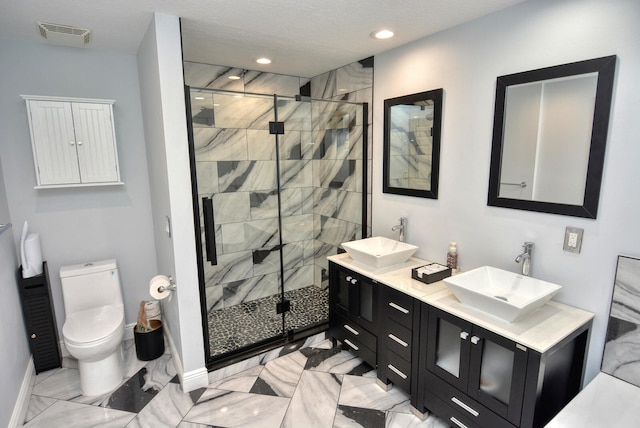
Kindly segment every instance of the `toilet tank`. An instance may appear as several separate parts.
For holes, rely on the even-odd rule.
[[[110,259],[101,261],[65,266],[61,266],[60,273],[65,311],[67,315],[79,311],[109,305],[118,305],[123,306],[123,301],[116,259]]]

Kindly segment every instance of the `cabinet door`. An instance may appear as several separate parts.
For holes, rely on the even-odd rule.
[[[355,297],[352,292],[352,286],[351,281],[355,280],[352,273],[344,270],[331,263],[330,264],[330,303],[331,309],[346,317],[349,317],[350,307],[350,303]]]
[[[34,153],[36,160],[36,172],[39,185],[55,185],[80,183],[80,178],[71,105],[67,103],[50,101],[30,100],[28,104],[31,117],[30,124]]]
[[[468,389],[467,394],[499,415],[515,424],[519,424],[523,397],[528,354],[527,349],[510,340],[474,325],[473,333],[470,339],[471,347],[471,358]]]
[[[117,166],[117,157],[111,106],[107,104],[72,103],[73,119],[75,130],[79,169],[82,183],[114,182],[120,180]]]
[[[471,334],[472,324],[431,306],[428,310],[427,357],[426,369],[434,374],[459,390],[465,392],[468,381],[470,352],[469,341]]]
[[[378,289],[378,284],[374,281],[362,276],[357,276],[357,289],[356,287],[357,298],[352,303],[352,309],[355,314],[357,314],[357,322],[361,325],[373,332],[377,331],[375,329],[377,314],[377,303],[378,299],[377,295]]]

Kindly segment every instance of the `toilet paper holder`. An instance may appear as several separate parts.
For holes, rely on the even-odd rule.
[[[163,285],[158,287],[158,291],[160,292],[169,291],[175,291],[176,289],[176,284],[172,276],[168,276],[169,281],[169,285],[165,286]]]

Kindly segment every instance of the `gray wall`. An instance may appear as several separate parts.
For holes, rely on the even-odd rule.
[[[390,229],[400,215],[409,217],[407,241],[420,247],[418,257],[444,263],[449,241],[458,241],[459,263],[463,271],[483,265],[491,265],[513,271],[521,267],[513,262],[524,241],[534,241],[533,276],[565,286],[555,299],[596,313],[588,363],[587,381],[599,371],[618,253],[640,257],[640,202],[638,187],[640,180],[640,147],[638,143],[640,107],[637,77],[640,73],[639,28],[640,4],[635,0],[545,0],[527,2],[376,56],[374,95],[374,200],[373,235],[391,235]],[[487,200],[496,76],[604,56],[618,54],[618,60],[598,219],[592,220],[486,206]],[[441,87],[445,90],[443,118],[439,200],[426,200],[382,193],[382,165],[383,99]],[[562,251],[565,226],[584,228],[584,238],[581,255]]]
[[[0,41],[0,94],[0,150],[9,210],[14,226],[14,239],[18,242],[23,222],[28,219],[31,230],[40,234],[43,256],[48,262],[59,332],[65,317],[58,272],[61,265],[115,257],[119,265],[124,298],[127,324],[135,323],[140,300],[149,300],[148,281],[157,271],[151,223],[151,209],[136,59],[134,55],[105,52],[12,41]],[[36,183],[25,101],[20,98],[20,94],[114,99],[115,127],[123,186],[33,190]]]
[[[27,336],[23,320],[18,291],[16,277],[17,258],[12,233],[12,229],[9,227],[4,230],[0,229],[0,287],[2,294],[0,301],[0,342],[4,349],[0,354],[0,377],[3,381],[3,393],[0,402],[0,426],[9,426],[9,422],[25,376],[31,352],[28,347]],[[5,224],[10,222],[8,203],[6,198],[1,164],[0,167],[0,224]]]
[[[179,21],[177,17],[164,14],[155,13],[137,53],[142,104],[144,108],[144,126],[147,144],[153,225],[158,263],[161,273],[174,276],[178,290],[161,303],[172,344],[177,352],[174,356],[184,391],[188,391],[207,385],[207,372],[205,367],[196,256],[189,159]],[[171,237],[165,232],[166,218],[171,222]]]

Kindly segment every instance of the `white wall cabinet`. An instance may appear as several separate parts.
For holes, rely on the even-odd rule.
[[[69,187],[123,184],[120,180],[112,105],[114,100],[106,100],[29,96],[23,94],[22,98],[26,100],[37,181],[36,188]]]

